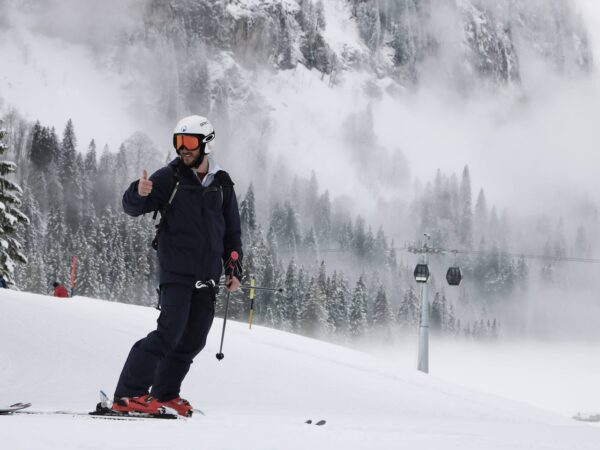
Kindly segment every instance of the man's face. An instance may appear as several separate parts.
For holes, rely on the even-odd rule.
[[[195,150],[189,150],[184,148],[180,150],[180,155],[185,165],[189,167],[192,166],[194,162],[198,157],[200,153],[200,149],[199,148]]]

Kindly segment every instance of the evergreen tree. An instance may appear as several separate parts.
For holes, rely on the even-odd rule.
[[[284,244],[282,247],[292,254],[294,254],[301,240],[300,228],[296,212],[290,202],[286,201],[284,205],[285,214],[284,225],[284,236],[283,234]]]
[[[459,238],[460,244],[466,248],[471,248],[472,242],[472,233],[473,221],[471,183],[468,166],[464,166],[460,187],[459,200],[459,211],[460,215],[459,222]]]
[[[83,163],[83,169],[81,177],[82,187],[81,186],[82,196],[83,214],[86,218],[92,216],[95,212],[94,207],[93,192],[97,183],[97,162],[96,145],[94,140],[92,140],[89,145],[88,150]]]
[[[256,220],[255,203],[255,198],[253,184],[251,183],[244,199],[240,205],[240,216],[243,236],[251,236],[255,233],[257,226]]]
[[[16,171],[16,165],[9,161],[0,161],[0,205],[3,205],[0,209],[0,275],[4,278],[8,285],[14,285],[14,272],[16,263],[27,264],[27,259],[22,251],[22,245],[14,236],[17,230],[18,224],[29,225],[29,219],[18,209],[21,205],[21,196],[23,192],[19,185],[9,179],[9,175]],[[2,127],[2,122],[0,122],[0,156],[7,152],[8,148],[4,142],[6,132]]]
[[[280,311],[279,311],[276,298],[274,293],[270,291],[259,291],[257,294],[257,300],[255,304],[259,308],[256,308],[260,318],[265,325],[271,327],[277,327],[281,321]],[[275,269],[273,262],[271,258],[267,258],[264,270],[261,279],[261,284],[265,286],[274,286],[276,278]]]
[[[311,173],[311,177],[304,196],[303,209],[302,213],[303,217],[307,217],[309,223],[314,223],[315,217],[315,207],[317,203],[318,199],[318,184],[314,170]]]
[[[448,309],[447,317],[444,329],[445,328],[449,335],[453,335],[456,333],[457,329],[460,329],[460,325],[459,323],[457,324],[456,316],[453,304],[450,304],[448,308]]]
[[[39,121],[35,123],[35,124],[32,130],[32,138],[30,150],[30,159],[33,165],[36,170],[44,171],[52,161],[53,157],[57,152],[58,143],[54,131],[46,127],[42,127]]]
[[[302,297],[299,291],[299,283],[296,264],[294,258],[292,258],[289,263],[285,273],[284,287],[286,294],[286,299],[284,299],[282,311],[283,311],[283,323],[285,331],[292,331],[296,330],[299,314],[299,308],[302,301]]]
[[[331,322],[333,326],[333,331],[338,335],[343,336],[348,333],[349,325],[349,303],[351,299],[350,290],[343,273],[341,273],[335,277],[336,282],[331,293],[332,300],[330,305],[331,313]]]
[[[73,120],[69,119],[63,133],[62,141],[60,147],[59,160],[57,161],[60,172],[61,181],[65,183],[73,179],[75,172],[75,167],[74,165],[77,152],[76,149],[77,142],[72,121]]]
[[[393,315],[389,301],[388,301],[384,286],[381,283],[376,295],[373,307],[373,325],[374,329],[382,331],[389,336],[391,325],[393,321]]]
[[[352,246],[356,254],[359,258],[363,258],[367,255],[368,251],[367,242],[367,235],[365,231],[365,223],[363,218],[359,215],[356,220],[353,232],[353,239]]]
[[[59,176],[64,189],[65,215],[66,222],[71,230],[75,230],[78,222],[80,209],[79,205],[80,195],[77,177],[78,173],[76,144],[77,145],[73,122],[69,119],[63,134],[58,162]]]
[[[302,249],[302,253],[304,256],[304,260],[308,262],[316,261],[318,255],[317,240],[314,230],[315,229],[311,227],[306,234],[303,240]]]
[[[350,305],[349,312],[349,332],[351,337],[355,339],[362,337],[366,332],[367,328],[366,299],[367,294],[362,275],[357,282],[354,291]]]
[[[410,286],[408,290],[405,292],[398,310],[397,317],[398,322],[401,328],[406,331],[414,331],[419,322],[420,301],[415,291],[413,286]]]
[[[116,167],[117,164],[115,155],[111,154],[109,148],[105,146],[101,155],[98,166],[97,184],[96,184],[93,197],[95,209],[98,215],[109,207],[114,208],[121,205],[117,200],[119,196],[117,188]]]
[[[292,293],[295,307],[295,315],[296,315],[294,323],[293,322],[294,331],[301,332],[302,324],[302,314],[304,310],[304,303],[306,294],[308,290],[308,284],[309,280],[302,265],[298,271],[297,280],[297,288],[295,292],[296,293]]]
[[[320,245],[323,247],[327,247],[331,236],[331,206],[329,198],[329,193],[327,190],[319,199],[315,206],[314,221],[314,229]]]
[[[101,262],[94,246],[98,239],[98,222],[93,210],[78,231],[76,239],[80,246],[80,250],[76,254],[78,261],[76,291],[79,295],[94,297],[99,296],[101,291],[100,287],[102,283],[101,276]]]
[[[48,215],[47,232],[45,238],[44,263],[47,268],[49,277],[53,281],[63,282],[68,278],[70,261],[67,246],[67,239],[68,233],[62,209],[52,209]]]
[[[436,291],[433,301],[431,305],[430,322],[430,326],[431,330],[438,333],[442,333],[445,329],[447,321],[446,299],[444,295]]]
[[[317,280],[313,277],[310,281],[308,289],[305,296],[304,305],[301,315],[301,329],[304,335],[320,338],[327,336],[327,313],[325,307],[325,297],[319,286]]]

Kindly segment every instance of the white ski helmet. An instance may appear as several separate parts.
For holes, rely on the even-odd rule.
[[[200,140],[204,155],[210,153],[210,150],[205,145],[215,139],[215,132],[213,126],[207,118],[197,115],[193,115],[184,118],[179,121],[176,126],[173,133],[173,144],[177,151],[176,138],[177,135],[192,135],[197,136]]]

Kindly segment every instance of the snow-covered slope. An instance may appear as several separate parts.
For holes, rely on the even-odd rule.
[[[216,319],[205,351],[197,358],[184,385],[184,395],[208,414],[187,420],[130,422],[95,420],[85,417],[38,415],[0,416],[0,433],[3,449],[162,449],[189,448],[224,449],[336,449],[391,448],[430,449],[594,449],[600,441],[600,430],[521,404],[479,393],[443,382],[414,371],[399,372],[386,362],[355,351],[305,338],[259,327],[250,330],[242,323],[229,323],[224,350],[226,357],[219,364],[214,357],[219,345],[221,321]],[[1,290],[0,295],[0,343],[0,404],[32,400],[35,410],[62,410],[87,411],[96,403],[98,389],[111,390],[131,344],[153,327],[157,310],[84,298],[58,300],[51,297]],[[328,420],[325,427],[303,424],[307,418]]]

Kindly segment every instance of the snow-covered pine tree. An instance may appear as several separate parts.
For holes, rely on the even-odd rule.
[[[300,227],[297,214],[292,205],[289,201],[286,201],[284,205],[285,216],[284,223],[284,233],[286,245],[281,247],[283,249],[288,251],[293,255],[296,251],[298,246],[301,241]]]
[[[474,217],[474,235],[478,242],[482,237],[487,235],[488,219],[488,210],[486,198],[483,187],[479,192],[475,206]]]
[[[81,295],[93,297],[100,295],[102,282],[100,269],[101,265],[100,255],[95,246],[98,245],[99,238],[98,234],[99,230],[99,225],[98,220],[92,210],[91,215],[86,217],[83,225],[79,228],[83,235],[82,238],[85,241],[81,244],[81,252],[77,254],[78,260],[77,278],[76,291]]]
[[[326,300],[326,304],[327,318],[328,328],[331,330],[332,334],[336,332],[335,319],[336,312],[335,305],[337,299],[335,293],[338,288],[337,272],[335,270],[331,277],[327,277],[326,284],[326,294],[325,296]]]
[[[362,337],[365,333],[367,328],[366,299],[367,295],[366,290],[362,275],[357,282],[354,291],[350,305],[349,312],[349,333],[352,338],[356,339]]]
[[[280,313],[277,307],[277,301],[273,292],[269,291],[260,291],[256,293],[257,299],[256,308],[257,315],[260,321],[267,326],[275,328],[279,325],[281,318]],[[272,259],[268,258],[263,272],[260,281],[261,284],[268,287],[274,286],[276,278],[275,269]]]
[[[393,322],[393,316],[390,304],[387,297],[383,284],[380,284],[375,299],[373,306],[373,329],[377,334],[381,333],[382,337],[389,338],[391,333],[391,326]]]
[[[440,292],[436,292],[431,306],[430,323],[430,327],[433,332],[440,333],[443,331],[445,318],[446,314],[445,307],[445,303]]]
[[[252,237],[257,228],[255,206],[255,197],[253,184],[251,183],[248,189],[244,199],[240,205],[240,215],[242,231],[243,236],[247,236]]]
[[[325,306],[325,295],[320,289],[318,281],[313,277],[310,281],[308,289],[305,296],[304,305],[301,316],[301,330],[305,335],[317,338],[322,338],[326,336],[328,332],[327,319],[327,314]]]
[[[317,238],[313,228],[311,227],[307,232],[303,240],[302,249],[301,255],[302,255],[304,261],[308,263],[313,263],[316,259],[318,255],[317,252]]]
[[[331,205],[329,197],[329,192],[325,190],[325,193],[319,197],[319,199],[315,207],[314,225],[315,233],[321,246],[325,248],[328,247],[331,235]]]
[[[298,270],[297,279],[297,287],[295,292],[291,293],[293,303],[295,307],[294,310],[295,318],[293,322],[293,330],[299,332],[301,331],[302,323],[302,314],[304,310],[304,301],[306,293],[308,289],[308,277],[302,265]]]
[[[299,291],[296,262],[292,257],[287,267],[284,282],[284,289],[286,293],[286,297],[282,302],[282,326],[285,331],[294,331],[298,318],[298,306],[301,301],[299,297]]]
[[[419,299],[413,287],[411,285],[405,293],[399,308],[397,315],[398,322],[401,328],[407,331],[411,331],[415,329],[419,319]]]
[[[468,249],[472,247],[472,234],[473,222],[472,201],[472,197],[470,175],[468,166],[465,166],[463,170],[460,187],[459,196],[459,227],[458,234],[460,244]]]
[[[73,124],[70,118],[64,130],[62,142],[60,148],[60,155],[58,163],[59,173],[62,184],[64,186],[65,214],[65,220],[70,229],[74,230],[79,219],[78,198],[80,194],[78,190],[78,184],[76,179],[77,173],[77,163],[76,159],[77,153],[76,149],[77,143]]]
[[[0,160],[0,275],[4,278],[8,285],[14,285],[14,275],[15,263],[27,264],[27,259],[21,250],[21,245],[13,235],[15,234],[18,224],[29,224],[29,220],[18,208],[21,204],[20,197],[22,193],[21,187],[9,179],[8,176],[16,171],[16,166],[13,162]],[[7,133],[2,127],[2,123],[0,120],[0,155],[2,155],[9,149],[3,141]]]
[[[116,169],[116,156],[110,152],[109,146],[105,146],[99,160],[98,166],[96,187],[93,194],[94,204],[96,210],[96,214],[100,217],[108,207],[115,207],[119,196],[117,188]]]

